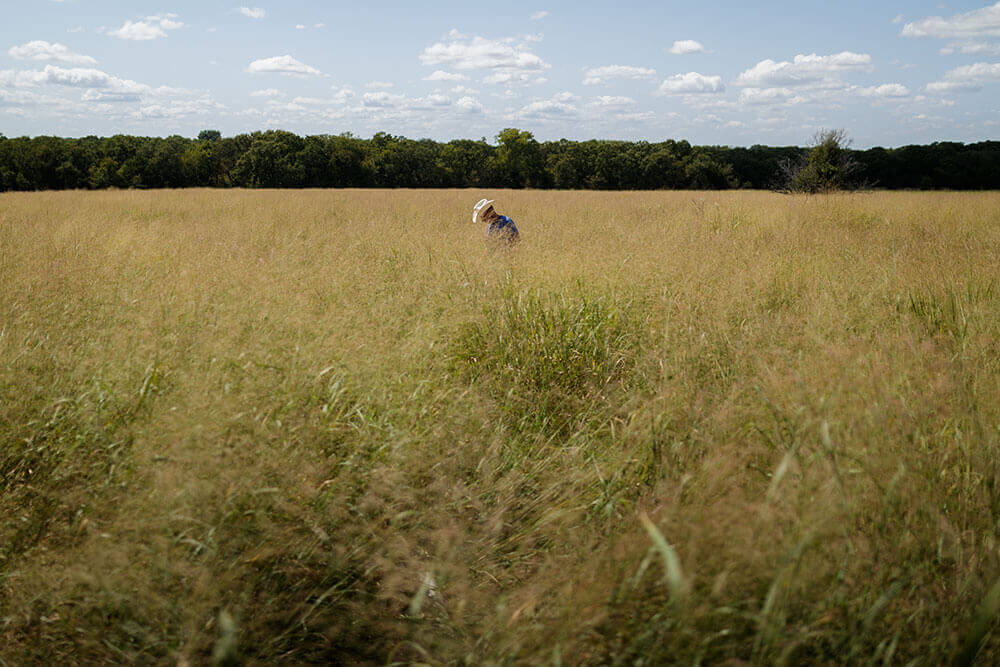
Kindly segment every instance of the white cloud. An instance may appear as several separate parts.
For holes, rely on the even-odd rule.
[[[179,29],[185,25],[181,22],[176,21],[177,14],[169,13],[169,14],[149,16],[144,19],[137,21],[126,20],[124,24],[116,30],[109,31],[107,34],[121,39],[135,41],[148,41],[167,37],[167,31]]]
[[[455,94],[467,95],[471,95],[478,94],[478,90],[462,85],[458,85],[448,91]]]
[[[295,59],[291,55],[286,55],[263,59],[259,59],[252,62],[247,66],[247,71],[251,73],[278,73],[288,75],[297,75],[301,76],[312,75],[321,75],[320,71]]]
[[[114,92],[108,92],[95,89],[87,89],[81,97],[81,100],[88,102],[100,102],[104,103],[113,102],[122,102],[126,103],[133,102],[141,102],[142,96],[138,93]]]
[[[149,118],[172,120],[195,115],[205,115],[226,108],[205,94],[164,86],[155,87],[118,77],[93,68],[64,68],[48,64],[42,71],[0,71],[0,84],[9,84],[17,87],[10,91],[0,90],[0,102],[6,112],[23,116],[47,116],[57,122],[84,122],[89,127],[95,119],[102,118],[119,124]]]
[[[536,99],[518,109],[507,108],[506,119],[513,121],[529,119],[534,120],[554,120],[576,118],[580,116],[580,110],[575,103],[580,100],[577,96],[569,92],[561,92],[547,99]]]
[[[504,70],[500,70],[483,78],[482,82],[488,84],[510,84],[533,85],[538,85],[546,83],[548,79],[535,73]]]
[[[365,84],[365,87],[371,89],[386,89],[394,87],[394,85],[392,82],[382,81],[374,80],[376,81],[371,81]]]
[[[173,20],[179,15],[171,13],[165,15],[148,17],[148,21],[159,21],[160,27],[166,30],[172,30],[180,28],[185,25],[181,22]]]
[[[465,96],[456,101],[455,105],[462,110],[469,113],[482,113],[484,109],[483,105],[477,100],[470,96]]]
[[[629,107],[636,104],[636,100],[630,97],[624,96],[605,96],[595,97],[590,103],[591,106],[612,109]]]
[[[518,115],[525,118],[543,119],[545,118],[574,116],[578,113],[576,107],[567,103],[554,100],[542,100],[530,103],[521,109]]]
[[[657,75],[654,69],[640,67],[620,65],[609,65],[600,67],[585,69],[583,85],[598,85],[606,83],[610,80],[615,79],[631,79],[635,80],[652,79]]]
[[[373,93],[364,93],[362,97],[362,102],[363,106],[373,108],[395,108],[401,106],[405,100],[405,96],[398,94],[393,94],[385,92],[375,92]]]
[[[84,32],[84,28],[81,26],[76,26],[68,29],[67,30],[68,33],[79,33]]]
[[[452,104],[451,99],[443,95],[435,93],[422,98],[418,98],[408,101],[403,100],[402,102],[409,110],[439,110]]]
[[[319,29],[325,27],[326,24],[321,22],[320,23],[316,23],[312,26],[315,28]]]
[[[650,111],[639,112],[619,113],[615,116],[619,121],[633,123],[639,123],[657,120],[658,119],[668,119],[675,120],[679,118],[679,114],[674,113],[660,114]]]
[[[20,91],[8,101],[19,106],[32,105],[48,105],[56,115],[74,114],[91,119],[96,114],[121,119],[128,117],[157,118],[172,118],[204,113],[225,108],[206,95],[182,89],[165,86],[156,87],[115,76],[94,68],[64,68],[47,64],[44,69],[14,72],[0,72],[0,83],[8,81],[19,88],[38,89],[58,91],[62,90],[83,89],[78,100],[60,96],[50,96]],[[116,110],[120,104],[141,106]]]
[[[298,30],[303,30],[307,27],[303,24],[296,24],[295,28]]]
[[[895,83],[889,83],[878,86],[855,88],[851,91],[863,97],[895,99],[908,97],[911,93],[907,87],[901,84]]]
[[[925,95],[915,95],[913,100],[922,104],[929,104],[947,107],[952,107],[956,104],[955,100],[938,97],[929,97]]]
[[[10,112],[20,107],[33,106],[52,102],[52,100],[33,91],[21,90],[5,90],[0,87],[0,106],[6,106],[5,110]],[[14,74],[12,70],[0,70],[0,84],[7,82],[12,82]]]
[[[991,63],[982,62],[959,67],[949,71],[944,75],[943,80],[930,83],[926,86],[926,91],[936,93],[967,92],[980,91],[985,83],[1000,81],[1000,63]]]
[[[788,88],[780,87],[774,87],[770,88],[749,88],[743,89],[740,93],[739,100],[740,104],[758,106],[768,106],[790,104],[796,104],[806,101],[803,97],[797,96],[795,92]]]
[[[955,81],[948,81],[937,81],[929,83],[925,88],[929,93],[938,93],[942,94],[968,92],[977,92],[983,89],[982,83]]]
[[[945,18],[940,16],[933,16],[914,22],[905,24],[901,32],[902,36],[911,37],[956,38],[964,38],[988,36],[1000,36],[1000,1],[996,4],[972,11]]]
[[[238,11],[244,16],[254,19],[260,19],[266,17],[266,12],[264,9],[255,7],[253,8],[242,6]]]
[[[433,73],[422,79],[426,81],[463,81],[469,78],[465,75],[457,73],[452,73],[442,70],[435,70]]]
[[[152,40],[167,37],[166,32],[158,26],[141,21],[136,23],[126,19],[125,24],[120,28],[108,34],[123,39],[137,41],[141,41]]]
[[[683,55],[695,53],[705,53],[707,52],[705,48],[700,42],[693,40],[680,40],[674,42],[669,52],[676,55]]]
[[[51,60],[80,65],[97,65],[97,60],[90,56],[73,53],[65,45],[39,40],[34,40],[19,46],[12,46],[8,52],[11,57],[17,59],[26,59],[47,61]]]
[[[356,95],[354,91],[347,87],[342,87],[334,94],[334,98],[337,102],[342,103]]]
[[[734,82],[736,86],[765,88],[769,87],[804,86],[836,82],[836,78],[840,73],[856,71],[868,71],[872,69],[870,55],[845,51],[838,54],[820,56],[815,54],[805,55],[796,55],[792,61],[782,61],[778,62],[769,59],[761,61],[751,68],[741,73]]]
[[[542,11],[537,11],[530,15],[530,20],[535,21],[543,19],[549,15],[549,12],[545,10],[540,10]]]
[[[658,89],[660,94],[694,94],[723,92],[725,87],[720,76],[708,76],[695,72],[689,72],[685,74],[677,74],[663,81]]]
[[[538,83],[541,78],[538,73],[551,67],[524,44],[517,44],[512,39],[488,40],[478,36],[469,39],[453,30],[450,34],[451,41],[436,43],[424,50],[419,57],[422,65],[446,65],[459,70],[493,70],[483,81],[487,83]]]
[[[438,91],[422,97],[410,97],[404,94],[382,91],[371,91],[363,93],[351,104],[342,104],[355,94],[349,89],[343,88],[331,99],[322,99],[310,97],[297,97],[288,102],[270,99],[264,108],[244,109],[238,114],[264,119],[268,123],[279,126],[290,117],[302,120],[310,119],[314,121],[351,118],[361,126],[373,129],[386,129],[389,122],[394,131],[404,131],[408,127],[415,132],[427,132],[429,128],[438,127],[449,118],[453,122],[461,117],[470,118],[485,112],[485,108],[475,96],[465,94],[456,100]]]
[[[209,112],[223,110],[227,107],[206,96],[201,98],[181,100],[171,100],[164,103],[155,103],[142,106],[131,115],[138,119],[174,119],[197,115],[203,115]]]
[[[893,24],[897,24],[902,23],[904,19],[903,14],[898,14],[892,19],[891,23]]]
[[[968,55],[1000,55],[1000,44],[995,44],[986,42],[971,40],[962,42],[958,42],[950,44],[946,47],[940,49],[941,55],[951,55],[957,52]]]
[[[274,98],[284,95],[280,91],[274,88],[264,89],[256,90],[250,93],[251,96],[258,97]]]
[[[150,87],[133,81],[119,78],[97,69],[91,68],[64,68],[47,64],[43,70],[29,70],[16,72],[13,77],[15,85],[24,86],[34,86],[53,85],[107,90],[117,93],[138,94],[152,91]]]

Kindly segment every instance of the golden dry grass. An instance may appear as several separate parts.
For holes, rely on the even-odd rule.
[[[995,662],[1000,503],[1000,195],[883,193],[797,197],[752,192],[696,193],[501,192],[497,206],[516,220],[525,240],[513,253],[488,251],[468,212],[481,193],[457,191],[196,191],[3,194],[0,208],[0,663],[314,661],[467,663],[776,662],[882,663]]]

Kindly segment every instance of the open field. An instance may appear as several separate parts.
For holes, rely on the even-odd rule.
[[[193,191],[0,194],[0,665],[112,662],[274,662],[576,664],[694,662],[920,664],[1000,660],[994,615],[1000,596],[1000,194],[874,193],[804,197],[748,192]],[[514,253],[488,252],[469,218],[472,203],[489,193],[517,223],[525,240]]]

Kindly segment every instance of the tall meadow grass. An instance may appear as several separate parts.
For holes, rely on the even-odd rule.
[[[1000,593],[1000,194],[882,193],[793,197],[754,192],[189,191],[0,194],[0,664],[304,662],[474,664],[838,663],[887,664],[995,663],[1000,657],[995,618]],[[510,252],[490,248],[468,217],[472,203],[487,193],[517,222],[524,241]]]

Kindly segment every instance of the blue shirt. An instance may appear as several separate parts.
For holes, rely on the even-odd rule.
[[[506,216],[501,215],[498,220],[491,223],[487,229],[487,237],[505,240],[509,243],[513,243],[519,241],[519,234],[513,220]]]

